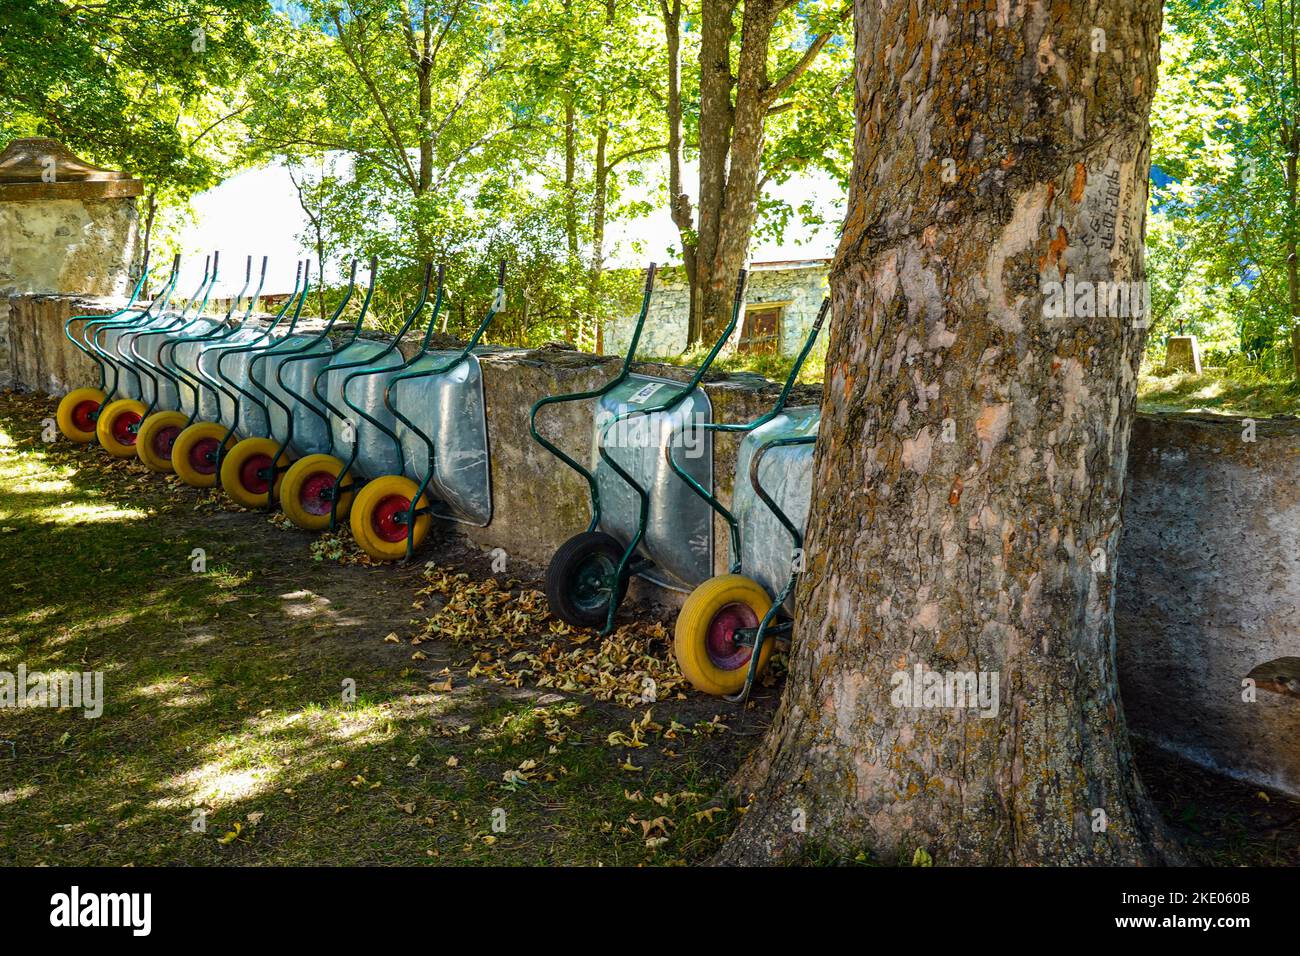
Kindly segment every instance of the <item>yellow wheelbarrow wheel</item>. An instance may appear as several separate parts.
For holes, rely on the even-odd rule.
[[[196,422],[183,430],[176,438],[172,448],[172,465],[177,476],[192,487],[214,487],[218,479],[218,460],[222,441],[229,431],[225,426],[210,422]]]
[[[247,508],[260,508],[269,505],[272,494],[278,494],[284,474],[283,470],[288,464],[288,456],[277,441],[264,437],[250,437],[239,442],[229,449],[222,458],[220,473],[222,487],[233,500]]]
[[[118,458],[136,457],[137,451],[137,429],[148,408],[141,402],[133,399],[120,399],[109,403],[101,409],[96,424],[96,436],[100,444],[112,456]]]
[[[743,689],[753,648],[740,643],[734,638],[738,630],[757,627],[772,605],[771,598],[760,584],[742,575],[728,574],[712,578],[697,587],[687,598],[677,618],[674,636],[674,653],[684,675],[698,691],[717,696],[734,694]],[[776,640],[768,636],[761,650],[756,675],[761,674],[769,661]]]
[[[376,559],[390,561],[405,558],[407,551],[408,526],[403,519],[419,489],[415,482],[402,476],[388,475],[366,483],[357,494],[350,515],[350,525],[354,539],[367,554]],[[431,522],[430,516],[426,512],[415,518],[413,546],[418,548],[427,535]],[[427,508],[427,498],[421,495],[417,507]]]
[[[323,531],[328,529],[337,476],[343,469],[344,463],[336,457],[326,454],[311,454],[295,461],[284,475],[278,492],[281,506],[285,514],[297,527],[310,531]],[[346,518],[352,505],[352,478],[349,474],[344,479],[337,507],[337,518]]]
[[[96,439],[96,416],[106,397],[104,392],[98,388],[87,387],[75,389],[64,396],[60,401],[56,414],[56,423],[61,433],[73,443],[88,443]]]
[[[159,473],[169,473],[173,472],[172,453],[175,442],[188,423],[188,416],[178,411],[171,410],[156,412],[146,417],[139,426],[136,445],[138,457],[150,470]]]

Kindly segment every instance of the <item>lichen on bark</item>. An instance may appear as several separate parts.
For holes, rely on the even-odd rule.
[[[1044,308],[1050,283],[1141,281],[1149,117],[1162,15],[1159,0],[1072,3],[858,0],[855,6],[857,129],[849,209],[832,277],[833,312],[807,545],[787,691],[769,734],[735,784],[757,797],[718,862],[763,862],[799,854],[806,844],[868,851],[883,862],[907,861],[923,847],[940,863],[1146,863],[1175,858],[1133,767],[1116,681],[1112,605],[1124,468],[1145,326],[1140,316],[1101,315],[1073,303],[1061,317]],[[900,706],[890,698],[896,679],[919,664],[927,671],[997,675],[1000,705],[990,717],[956,706]]]

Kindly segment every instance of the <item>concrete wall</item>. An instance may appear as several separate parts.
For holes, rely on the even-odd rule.
[[[1253,703],[1242,700],[1242,681],[1253,668],[1282,656],[1300,657],[1300,422],[1258,422],[1253,442],[1243,441],[1243,421],[1173,416],[1139,416],[1131,442],[1116,610],[1122,698],[1134,733],[1193,762],[1259,784],[1300,795],[1300,700],[1261,691]]]
[[[1284,656],[1300,656],[1300,423],[1260,422],[1254,443],[1243,442],[1240,421],[1141,415],[1132,434],[1116,607],[1120,676],[1124,703],[1132,732],[1191,760],[1258,784],[1300,794],[1300,701],[1261,691],[1253,704],[1241,701],[1241,679],[1257,665]],[[617,373],[619,360],[560,349],[494,349],[483,357],[495,514],[488,528],[464,530],[482,548],[502,547],[512,556],[545,565],[560,543],[587,526],[586,484],[530,439],[527,429],[529,407],[541,396],[596,388]],[[21,385],[35,389],[67,388],[93,381],[93,370],[60,335],[68,314],[110,310],[106,300],[37,296],[12,299]],[[705,379],[718,421],[741,421],[763,413],[774,398],[778,387],[753,375],[717,375]],[[591,411],[576,403],[547,409],[540,422],[544,433],[580,461],[591,460]],[[718,436],[714,469],[721,499],[729,502],[737,439]],[[715,522],[715,570],[726,570],[727,530]],[[689,371],[663,365],[638,365],[638,371],[682,379]],[[799,389],[792,404],[817,404],[819,388]],[[646,589],[641,594],[674,603],[679,597]]]
[[[122,294],[137,251],[136,213],[134,200],[121,198],[95,199],[66,198],[0,202],[0,388],[19,382],[13,350],[9,296],[24,293],[52,293],[75,292],[93,295]]]
[[[828,288],[829,264],[819,264],[801,268],[776,268],[759,266],[752,269],[747,283],[746,304],[750,306],[773,302],[790,303],[784,310],[781,328],[781,350],[785,355],[797,352],[809,330]],[[672,268],[661,271],[656,278],[655,291],[638,350],[641,355],[664,357],[680,354],[686,348],[689,307],[689,289],[683,268]],[[604,345],[607,352],[623,354],[626,350],[636,319],[636,314],[608,322],[604,334]]]

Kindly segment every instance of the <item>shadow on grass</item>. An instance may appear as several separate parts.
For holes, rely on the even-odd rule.
[[[0,751],[0,840],[16,864],[662,863],[707,856],[736,821],[732,809],[709,813],[709,800],[741,756],[689,737],[634,752],[608,746],[607,736],[638,716],[551,694],[447,679],[455,649],[429,643],[415,649],[402,637],[415,614],[419,572],[320,564],[306,560],[306,538],[273,530],[262,515],[229,513],[203,505],[204,495],[145,472],[138,463],[109,463],[98,447],[40,442],[40,421],[50,413],[45,400],[12,395],[0,401],[0,573],[7,584],[0,622],[0,670],[103,672],[105,699],[102,717],[88,720],[75,710],[0,708],[0,737],[15,742],[16,758]],[[207,572],[191,571],[192,549],[206,550]]]

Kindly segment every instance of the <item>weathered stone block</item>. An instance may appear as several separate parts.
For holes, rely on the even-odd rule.
[[[1128,469],[1115,610],[1122,698],[1131,730],[1164,749],[1219,772],[1300,795],[1300,701],[1260,690],[1256,702],[1244,702],[1242,681],[1256,666],[1280,657],[1300,656],[1300,423],[1259,421],[1253,442],[1244,441],[1241,420],[1141,414],[1135,422]]]
[[[1194,335],[1172,336],[1168,339],[1166,346],[1166,353],[1165,370],[1190,372],[1198,375],[1202,373],[1201,354],[1198,341]]]

